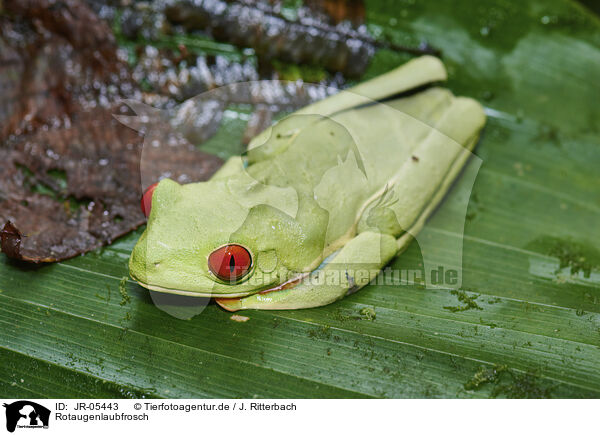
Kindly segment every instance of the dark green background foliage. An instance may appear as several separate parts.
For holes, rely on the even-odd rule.
[[[147,292],[130,281],[119,283],[127,274],[127,259],[139,231],[98,252],[47,267],[21,267],[0,256],[0,396],[31,397],[587,397],[600,397],[600,174],[600,21],[591,13],[572,1],[548,0],[517,2],[510,0],[481,1],[368,0],[367,21],[373,34],[405,45],[425,39],[441,50],[450,74],[448,85],[454,92],[479,99],[488,109],[489,119],[476,153],[484,160],[471,197],[465,230],[463,291],[427,290],[418,285],[391,287],[373,285],[333,305],[311,310],[240,313],[250,318],[245,324],[230,320],[230,314],[211,304],[202,314],[188,321],[174,319],[154,306]],[[230,120],[208,146],[224,155],[239,151],[240,121]],[[383,50],[377,54],[366,76],[373,77],[405,61],[409,57]],[[398,268],[422,267],[417,242],[392,264]],[[428,224],[434,230],[444,225],[444,203]],[[453,235],[439,231],[440,246]],[[459,181],[450,196],[468,187]]]

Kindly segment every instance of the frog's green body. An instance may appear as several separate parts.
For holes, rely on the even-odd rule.
[[[247,156],[233,158],[208,182],[181,185],[164,179],[155,191],[147,229],[135,248],[130,261],[131,276],[150,290],[196,296],[213,296],[226,309],[282,309],[312,307],[327,304],[367,284],[373,276],[371,272],[379,270],[408,244],[466,162],[485,122],[482,106],[470,99],[454,97],[448,90],[426,85],[446,79],[445,71],[440,61],[431,57],[423,57],[355,88],[302,109],[259,135],[251,142]],[[252,253],[253,269],[246,279],[234,284],[222,283],[211,274],[206,259],[216,248],[231,243],[243,245]],[[372,104],[377,100],[404,93],[403,98]],[[308,274],[309,279],[293,281]]]

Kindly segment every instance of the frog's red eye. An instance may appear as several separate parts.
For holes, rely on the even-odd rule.
[[[147,217],[150,215],[152,203],[152,198],[154,191],[159,183],[157,182],[148,187],[144,193],[141,200],[141,209],[145,216]]]
[[[240,245],[234,244],[230,244],[221,247],[212,252],[208,259],[208,265],[212,273],[218,278],[223,281],[234,282],[246,275],[250,271],[252,264],[252,259],[248,250]]]

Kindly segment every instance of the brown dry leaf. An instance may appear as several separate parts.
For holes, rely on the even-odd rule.
[[[139,98],[139,93],[130,79],[126,65],[118,59],[115,42],[110,29],[82,2],[70,0],[56,1],[42,0],[12,1],[3,4],[8,15],[0,18],[0,174],[0,226],[4,225],[1,239],[3,252],[13,258],[33,262],[59,261],[97,248],[134,229],[145,222],[139,203],[142,192],[140,166],[143,139],[140,134],[118,122],[112,115],[133,113],[118,101],[124,98]],[[144,167],[144,180],[155,181],[165,176],[190,182],[206,179],[223,163],[218,158],[198,151],[184,139],[161,129],[147,158],[153,163]]]

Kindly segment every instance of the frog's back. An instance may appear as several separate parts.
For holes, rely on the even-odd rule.
[[[455,97],[446,89],[431,86],[431,82],[441,79],[436,67],[442,64],[428,59],[426,66],[431,64],[430,76],[423,72],[424,77],[413,77],[412,83],[419,91],[404,90],[398,99],[387,99],[382,103],[374,103],[369,97],[385,97],[381,81],[361,96],[346,91],[342,94],[301,110],[272,128],[262,139],[267,145],[261,150],[254,145],[259,157],[248,169],[249,173],[263,183],[285,187],[292,186],[301,195],[312,196],[319,206],[330,213],[326,244],[334,244],[339,238],[350,237],[375,225],[379,228],[389,227],[392,234],[397,237],[410,228],[440,186],[447,182],[450,175],[455,176],[453,168],[475,144],[477,136],[485,121],[485,116],[480,105],[472,99]],[[390,190],[394,190],[394,200],[387,206],[393,210],[397,221],[392,225],[367,222],[367,216],[383,195]],[[394,83],[387,83],[386,88],[394,89]],[[327,103],[337,97],[338,104]]]

